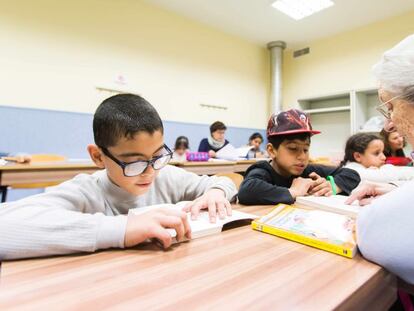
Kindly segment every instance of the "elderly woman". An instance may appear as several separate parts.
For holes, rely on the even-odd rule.
[[[361,205],[370,204],[362,209],[357,222],[358,244],[364,257],[383,266],[409,283],[414,284],[414,181],[410,181],[399,188],[388,184],[365,184],[356,189],[349,199],[348,203],[358,199]],[[397,130],[413,147],[414,143],[414,35],[411,35],[384,54],[380,62],[374,66],[374,72],[379,82],[379,97],[382,102],[377,108],[387,119],[385,129],[389,131]]]

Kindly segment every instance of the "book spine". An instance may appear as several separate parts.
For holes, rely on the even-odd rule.
[[[286,239],[304,244],[327,251],[333,253],[349,258],[353,258],[356,252],[356,247],[352,248],[336,245],[323,241],[313,238],[304,236],[296,233],[290,232],[271,226],[261,223],[257,221],[253,221],[251,225],[253,229],[266,233],[278,236]]]

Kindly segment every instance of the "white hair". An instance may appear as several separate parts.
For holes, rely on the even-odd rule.
[[[373,68],[373,72],[379,83],[381,88],[397,95],[410,95],[406,94],[409,89],[411,94],[414,86],[414,35],[410,35],[389,50],[384,53],[381,59]]]

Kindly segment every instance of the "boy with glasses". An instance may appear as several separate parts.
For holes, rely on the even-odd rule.
[[[0,260],[71,253],[84,251],[91,252],[98,249],[131,247],[151,238],[159,239],[165,247],[171,246],[171,237],[166,228],[173,228],[177,233],[177,239],[191,238],[191,232],[185,212],[190,212],[195,219],[200,210],[209,208],[210,221],[215,222],[216,216],[223,218],[231,213],[231,206],[229,202],[236,194],[236,189],[231,180],[225,177],[198,176],[179,168],[167,165],[172,155],[171,151],[163,142],[163,124],[156,110],[142,97],[130,94],[114,95],[107,99],[99,106],[94,115],[93,126],[95,144],[88,145],[88,151],[92,159],[98,167],[103,169],[91,175],[81,174],[45,193],[9,203],[0,205]],[[184,200],[192,201],[183,212],[166,209],[159,209],[137,215],[129,213],[129,209],[163,203],[175,203]]]

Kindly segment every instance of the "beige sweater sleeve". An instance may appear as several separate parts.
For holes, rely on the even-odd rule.
[[[92,252],[98,249],[113,247],[123,247],[127,216],[106,216],[103,201],[98,192],[93,190],[81,176],[62,184],[49,192],[29,197],[21,200],[0,205],[0,260],[34,257],[81,252]],[[83,194],[86,190],[88,195]]]

